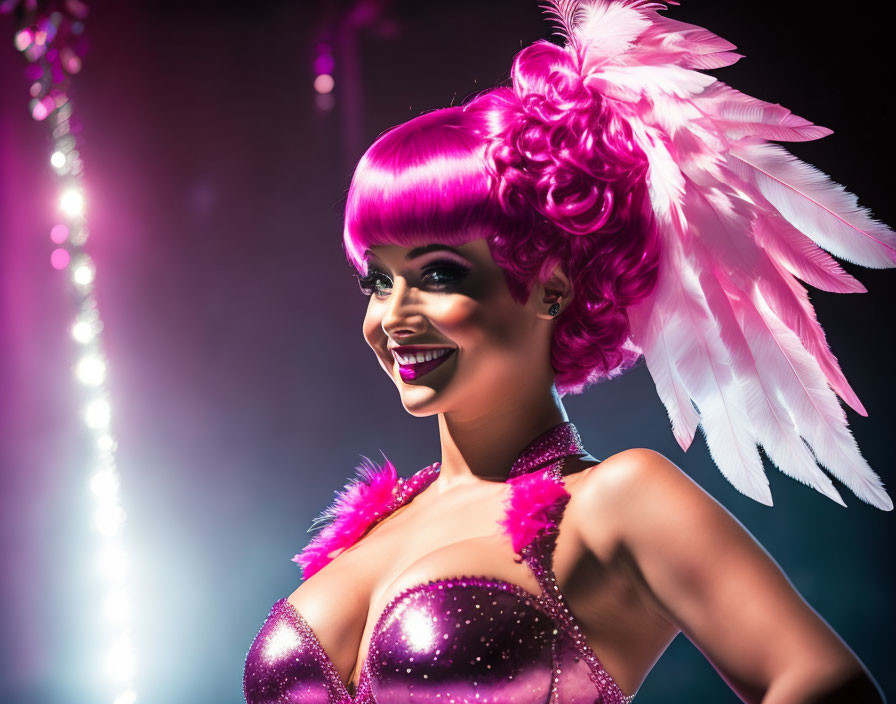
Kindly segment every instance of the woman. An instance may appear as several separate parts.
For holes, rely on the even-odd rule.
[[[857,657],[802,599],[769,556],[731,515],[661,454],[638,447],[599,461],[585,450],[560,398],[623,372],[643,354],[683,448],[700,423],[721,472],[743,493],[770,505],[772,500],[755,444],[760,443],[780,469],[843,504],[817,459],[863,500],[888,511],[893,503],[849,436],[835,393],[861,409],[826,344],[797,277],[822,289],[844,292],[861,288],[817,245],[867,266],[894,266],[896,237],[829,181],[765,140],[814,139],[829,133],[782,108],[744,96],[698,71],[734,63],[733,46],[708,32],[658,15],[661,4],[600,1],[552,5],[567,44],[535,43],[515,57],[511,87],[485,92],[466,104],[422,115],[383,134],[364,155],[353,176],[346,210],[345,247],[369,302],[362,333],[411,415],[438,417],[442,460],[402,480],[391,463],[368,464],[322,516],[328,523],[295,559],[306,579],[293,594],[275,604],[248,653],[243,688],[248,702],[628,702],[673,637],[682,631],[702,650],[738,696],[747,702],[883,701],[873,681]]]

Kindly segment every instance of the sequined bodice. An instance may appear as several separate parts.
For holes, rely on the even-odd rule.
[[[391,599],[375,623],[355,694],[350,693],[311,627],[287,598],[277,600],[247,653],[243,685],[247,704],[386,704],[468,702],[530,704],[616,704],[629,702],[588,645],[558,588],[551,564],[558,526],[569,495],[564,488],[558,457],[585,451],[572,423],[562,423],[533,441],[518,457],[507,480],[513,484],[504,518],[500,521],[520,559],[528,564],[542,589],[538,596],[514,584],[485,576],[467,576],[429,581],[406,589]],[[390,510],[408,502],[438,475],[437,463],[398,483]],[[375,523],[392,511],[381,511]]]

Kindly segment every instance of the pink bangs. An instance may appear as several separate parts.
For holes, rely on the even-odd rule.
[[[395,127],[381,135],[363,156],[356,168],[348,195],[345,213],[344,246],[348,260],[361,274],[366,274],[365,249],[375,245],[390,244],[409,246],[430,243],[457,245],[514,227],[515,223],[503,212],[493,194],[493,188],[484,157],[486,144],[480,123],[484,116],[460,106],[432,111]]]

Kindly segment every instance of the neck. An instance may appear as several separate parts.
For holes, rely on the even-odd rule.
[[[506,481],[513,463],[522,451],[533,439],[555,426],[569,420],[555,387],[551,386],[550,392],[534,403],[510,403],[498,409],[492,407],[481,416],[460,418],[450,413],[439,413],[438,420],[441,448],[441,463],[438,477],[433,486],[434,493],[442,493],[450,489],[483,481]]]

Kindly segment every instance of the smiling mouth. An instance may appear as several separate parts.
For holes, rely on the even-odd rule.
[[[456,352],[456,348],[438,348],[430,351],[405,354],[397,354],[393,352],[393,357],[398,365],[400,375],[403,381],[412,381],[418,379],[438,367],[446,361]],[[430,359],[420,359],[429,355]]]

